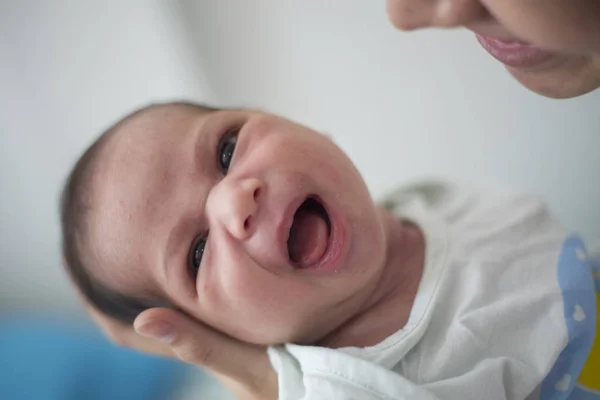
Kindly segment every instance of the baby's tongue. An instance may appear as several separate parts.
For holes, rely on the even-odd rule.
[[[322,258],[326,250],[328,240],[329,232],[328,224],[318,212],[309,208],[301,207],[295,214],[293,223],[288,241],[288,248],[291,261],[297,264],[296,266],[301,268],[309,266],[315,263]]]

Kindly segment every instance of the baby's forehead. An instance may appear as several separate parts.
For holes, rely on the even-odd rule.
[[[163,207],[173,194],[173,188],[169,187],[171,180],[165,176],[178,168],[179,151],[178,144],[189,127],[193,114],[169,110],[165,113],[158,110],[127,122],[111,137],[99,159],[93,175],[93,212],[91,213],[90,238],[95,248],[95,252],[105,269],[98,272],[97,278],[121,290],[127,289],[138,290],[144,289],[151,284],[152,265],[154,260],[145,259],[163,238],[155,233],[163,217],[162,213]]]
[[[161,106],[145,110],[127,119],[116,127],[112,136],[109,140],[109,147],[117,150],[138,149],[144,144],[151,144],[162,141],[167,141],[171,140],[176,136],[180,136],[185,133],[185,129],[192,119],[197,118],[199,112],[188,107],[178,106]]]
[[[108,141],[98,163],[99,186],[103,186],[113,184],[127,176],[143,179],[145,174],[155,175],[157,171],[167,171],[169,164],[180,156],[178,152],[184,139],[190,132],[198,118],[199,112],[188,107],[178,106],[163,106],[147,110],[140,114],[135,116],[118,127]]]

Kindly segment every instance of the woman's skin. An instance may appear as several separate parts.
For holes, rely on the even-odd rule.
[[[486,50],[506,66],[507,70],[523,85],[536,93],[553,98],[570,98],[582,95],[600,87],[600,1],[594,0],[387,0],[387,10],[389,19],[396,28],[403,30],[411,30],[427,28],[448,28],[463,27],[475,32],[479,41]]]
[[[115,344],[166,357],[177,358],[182,361],[199,367],[213,375],[240,400],[276,400],[278,391],[277,377],[271,366],[264,347],[245,343],[232,339],[181,313],[168,309],[157,308],[145,311],[136,320],[134,326],[135,330],[108,317],[87,305],[88,310],[95,321]]]
[[[508,71],[522,84],[537,93],[554,98],[568,98],[582,95],[600,87],[600,0],[387,0],[387,12],[391,23],[400,30],[464,27],[477,33],[485,48],[506,62]],[[181,313],[167,309],[151,309],[138,316],[133,329],[110,319],[88,306],[95,321],[115,343],[147,352],[176,358],[199,367],[213,374],[241,400],[268,400],[277,398],[277,377],[270,364],[264,347],[243,343],[228,337]],[[501,43],[519,40],[516,44]],[[503,46],[510,48],[503,53]],[[525,46],[521,42],[532,44]]]

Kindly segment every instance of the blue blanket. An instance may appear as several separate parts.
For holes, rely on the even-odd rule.
[[[0,315],[0,399],[5,400],[160,400],[168,398],[175,388],[180,385],[185,366],[175,361],[150,356],[114,346],[93,327],[54,317],[35,315],[25,317],[19,316]]]

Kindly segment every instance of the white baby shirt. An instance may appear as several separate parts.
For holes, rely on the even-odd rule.
[[[529,399],[562,399],[570,395],[592,345],[596,320],[595,290],[590,268],[585,263],[564,265],[558,261],[570,253],[575,261],[585,258],[585,250],[579,238],[569,236],[538,199],[530,195],[499,188],[473,188],[442,183],[425,183],[398,190],[389,196],[384,204],[398,216],[412,221],[420,227],[426,239],[426,255],[423,276],[406,326],[377,345],[366,348],[332,349],[291,344],[268,348],[270,360],[278,375],[280,400],[318,399],[335,400],[449,399],[472,400]],[[560,280],[561,269],[565,279]]]

